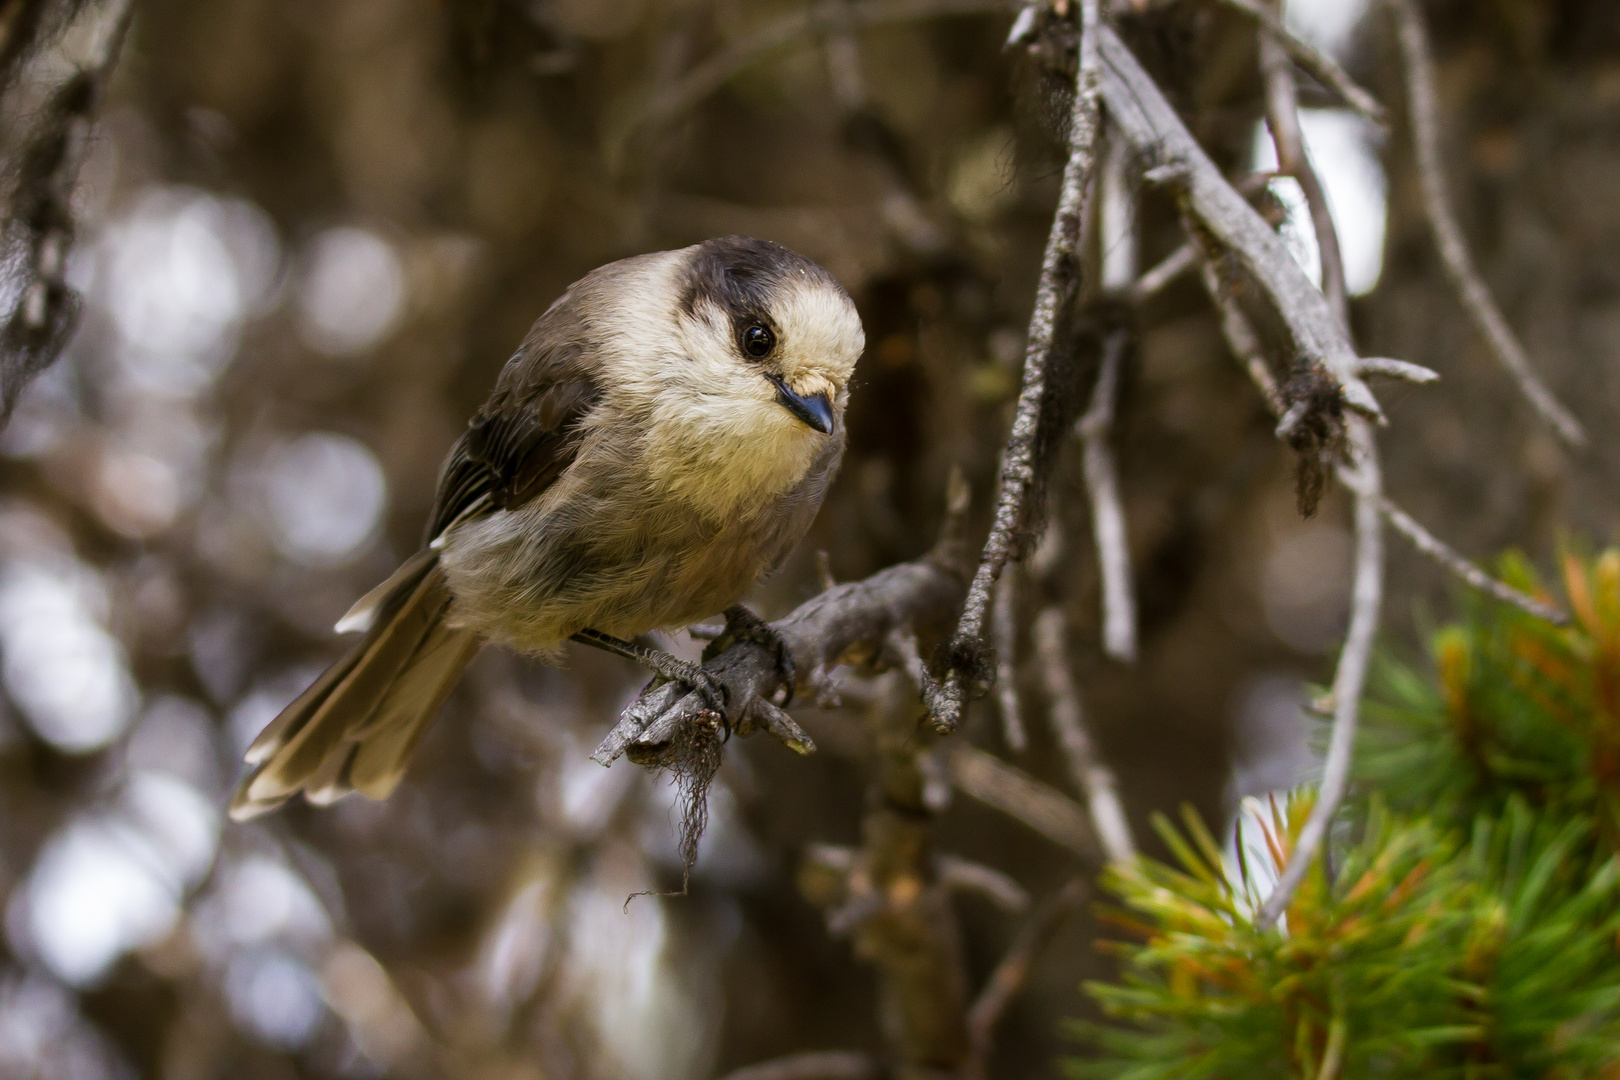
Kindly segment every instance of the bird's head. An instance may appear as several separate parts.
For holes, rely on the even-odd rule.
[[[851,299],[841,285],[820,265],[778,244],[740,235],[710,240],[679,252],[684,264],[679,276],[678,317],[687,340],[687,354],[711,383],[700,391],[742,402],[771,402],[795,422],[822,436],[831,435],[842,414],[847,395],[847,385],[864,346],[864,331]],[[754,412],[770,428],[781,425],[783,417]]]

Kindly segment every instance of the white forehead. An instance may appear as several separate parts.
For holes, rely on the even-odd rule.
[[[791,379],[799,373],[820,373],[841,384],[848,381],[864,348],[864,331],[855,307],[846,293],[832,282],[799,271],[783,279],[772,295],[769,308],[781,334],[783,372]]]

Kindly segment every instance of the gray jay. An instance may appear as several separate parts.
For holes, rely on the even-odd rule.
[[[365,635],[265,728],[245,754],[251,771],[236,790],[230,813],[240,820],[273,808],[298,791],[322,804],[355,790],[380,800],[396,788],[418,741],[484,640],[545,659],[570,638],[615,651],[712,696],[716,690],[697,666],[631,643],[639,635],[725,612],[728,622],[758,633],[764,624],[738,605],[759,578],[780,566],[810,526],[842,456],[848,383],[864,346],[864,332],[849,295],[823,267],[774,243],[734,236],[611,263],[577,281],[538,319],[444,464],[424,547],[351,608],[337,628]]]

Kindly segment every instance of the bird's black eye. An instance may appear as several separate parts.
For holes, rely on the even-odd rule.
[[[741,336],[742,348],[748,356],[756,359],[763,358],[771,352],[776,342],[775,336],[768,327],[756,323],[746,327]]]

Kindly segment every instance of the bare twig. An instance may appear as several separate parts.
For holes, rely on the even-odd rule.
[[[1012,11],[1008,0],[868,0],[862,3],[847,3],[843,0],[824,0],[769,22],[737,38],[664,89],[627,125],[626,138],[645,125],[666,123],[684,113],[754,63],[774,51],[797,40],[820,33],[847,34],[860,28],[953,15],[989,14]]]
[[[879,1064],[870,1055],[853,1050],[804,1053],[744,1067],[726,1074],[721,1080],[876,1080],[882,1073]]]
[[[1339,385],[1344,405],[1382,424],[1383,411],[1359,374],[1358,357],[1341,321],[1323,296],[1298,267],[1275,232],[1222,175],[1184,125],[1159,88],[1114,32],[1105,26],[1100,35],[1104,67],[1103,94],[1111,114],[1144,161],[1159,162],[1162,178],[1175,183],[1187,211],[1222,249],[1229,252],[1270,299],[1288,328],[1295,354],[1308,364],[1321,365]]]
[[[1411,129],[1425,209],[1444,267],[1467,312],[1499,362],[1516,381],[1522,394],[1569,447],[1585,447],[1588,438],[1580,423],[1535,374],[1525,350],[1496,303],[1472,259],[1449,200],[1440,146],[1440,133],[1434,71],[1427,32],[1421,11],[1413,0],[1387,0],[1395,17],[1405,75]]]
[[[1035,452],[1058,318],[1078,279],[1076,251],[1085,195],[1093,169],[1099,124],[1100,55],[1097,49],[1102,28],[1098,0],[1081,0],[1080,54],[1069,136],[1070,150],[1046,247],[1029,330],[1022,384],[1014,420],[1001,461],[1001,486],[992,526],[968,594],[952,646],[951,668],[928,704],[935,728],[946,733],[958,725],[967,691],[963,684],[982,649],[984,625],[993,585],[1013,553],[1038,487]]]
[[[1386,111],[1372,94],[1357,84],[1340,65],[1329,56],[1291,32],[1274,13],[1259,0],[1219,0],[1225,5],[1256,20],[1281,47],[1291,59],[1347,105],[1368,119],[1382,126],[1386,121]]]
[[[1102,853],[1095,833],[1084,809],[1071,799],[994,756],[971,746],[958,746],[950,758],[951,782],[962,792],[1014,818],[1058,845],[1088,860],[1098,859]]]
[[[1133,860],[1136,853],[1125,811],[1119,797],[1117,780],[1111,768],[1101,758],[1087,730],[1079,694],[1070,667],[1065,616],[1059,608],[1049,608],[1037,618],[1033,632],[1049,698],[1048,719],[1063,751],[1076,788],[1086,799],[1091,820],[1109,861],[1118,862]]]
[[[1389,358],[1373,357],[1359,360],[1359,370],[1364,377],[1375,376],[1395,379],[1419,385],[1426,385],[1439,381],[1440,375],[1433,370],[1412,362]]]
[[[1490,576],[1435,536],[1398,506],[1384,497],[1379,505],[1385,518],[1422,553],[1450,571],[1472,587],[1536,617],[1558,625],[1569,623],[1569,614],[1555,605],[1534,598]]]
[[[1083,464],[1102,581],[1105,653],[1119,661],[1134,662],[1137,656],[1136,610],[1124,516],[1119,493],[1117,470],[1109,440],[1111,434],[1121,368],[1128,341],[1126,330],[1116,328],[1105,337],[1101,365],[1090,405],[1076,426],[1084,444]]]
[[[1124,299],[1135,306],[1145,303],[1185,273],[1198,266],[1201,258],[1201,248],[1196,240],[1189,239],[1155,266],[1142,274],[1124,293]],[[1264,190],[1276,174],[1272,173],[1254,173],[1235,183],[1236,189],[1247,198],[1252,198]],[[1286,216],[1285,210],[1274,200],[1267,200],[1266,206],[1262,208],[1262,215],[1272,225],[1280,225]]]
[[[1199,260],[1199,251],[1195,243],[1189,240],[1139,277],[1126,293],[1126,299],[1133,304],[1141,304],[1156,295],[1182,275],[1197,265]]]
[[[1009,748],[1021,754],[1027,747],[1027,736],[1023,722],[1017,682],[1017,637],[1018,631],[1016,605],[1017,576],[1009,570],[997,585],[992,613],[992,631],[996,657],[996,685],[1004,738]]]
[[[936,870],[940,883],[954,892],[973,892],[985,897],[1005,912],[1020,913],[1028,908],[1030,901],[1027,891],[1009,876],[991,867],[956,856],[942,854],[935,859]]]
[[[1201,269],[1204,286],[1220,317],[1222,331],[1229,349],[1244,367],[1259,390],[1268,408],[1274,416],[1281,416],[1284,410],[1280,392],[1260,345],[1258,335],[1221,278],[1214,261],[1206,259]]]
[[[1382,537],[1382,480],[1373,432],[1366,421],[1352,417],[1348,430],[1354,474],[1345,478],[1355,494],[1355,562],[1350,623],[1333,682],[1333,725],[1327,754],[1315,804],[1272,891],[1257,914],[1256,924],[1264,929],[1276,923],[1314,861],[1347,787],[1361,700],[1382,603],[1384,553]]]
[[[1288,53],[1270,28],[1262,30],[1259,50],[1266,91],[1266,110],[1268,125],[1276,149],[1279,171],[1294,178],[1304,194],[1318,245],[1322,291],[1342,323],[1348,326],[1348,296],[1341,249],[1324,188],[1307,152],[1299,117],[1296,82]],[[1283,0],[1273,0],[1279,15]]]
[[[1073,879],[1054,895],[1045,899],[1020,930],[973,1003],[967,1021],[973,1062],[982,1070],[991,1050],[995,1026],[1027,981],[1035,959],[1068,914],[1084,900],[1088,890],[1085,880]]]

